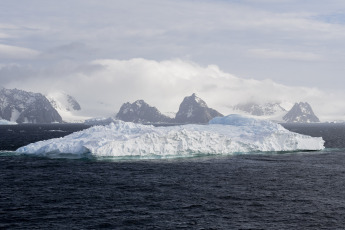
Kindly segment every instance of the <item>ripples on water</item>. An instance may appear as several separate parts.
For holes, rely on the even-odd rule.
[[[2,152],[0,159],[0,229],[62,229],[96,229],[100,228],[121,229],[343,229],[345,225],[345,154],[343,150],[345,132],[343,128],[338,131],[326,131],[325,127],[301,127],[299,132],[326,133],[325,139],[342,145],[332,145],[332,149],[319,152],[205,157],[182,159],[108,162],[85,159],[74,160],[68,159],[53,159],[24,156],[15,156]]]
[[[283,124],[284,127],[291,131],[315,137],[322,137],[325,141],[325,147],[328,148],[345,148],[345,124],[333,124],[323,123],[319,124],[318,123],[314,124]]]
[[[52,139],[50,138],[55,138],[62,137],[77,131],[88,128],[88,126],[81,124],[63,124],[65,125],[57,124],[42,124],[38,125],[28,124],[21,125],[0,125],[0,150],[15,150],[21,147],[38,141]]]

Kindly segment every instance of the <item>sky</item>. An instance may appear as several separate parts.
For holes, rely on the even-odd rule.
[[[341,0],[150,0],[64,0],[58,1],[36,0],[26,1],[20,0],[0,1],[0,86],[7,88],[16,88],[46,94],[56,91],[63,91],[75,97],[81,105],[84,113],[90,116],[108,116],[117,112],[123,103],[143,99],[163,112],[177,112],[179,105],[183,98],[195,92],[210,106],[225,114],[231,112],[231,106],[247,102],[284,102],[293,103],[301,101],[308,101],[322,121],[337,120],[345,120],[345,77],[345,41],[345,1]]]

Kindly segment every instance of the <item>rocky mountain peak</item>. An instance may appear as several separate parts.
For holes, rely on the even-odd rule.
[[[204,102],[201,98],[197,97],[195,93],[194,93],[190,96],[185,97],[181,104],[180,105],[179,110],[176,115],[175,120],[178,123],[206,123],[213,118],[219,116],[223,116],[222,114],[217,111],[213,109],[208,107],[205,101]]]
[[[190,96],[185,97],[182,103],[183,104],[193,106],[193,105],[202,107],[206,107],[208,108],[207,104],[202,99],[195,95],[197,94],[194,93]]]
[[[67,100],[69,103],[71,107],[71,109],[76,110],[81,110],[81,106],[80,105],[74,97],[70,95],[67,95]]]
[[[116,116],[117,119],[129,122],[142,123],[171,123],[172,119],[164,115],[155,107],[153,107],[148,104],[143,100],[138,100],[130,104],[129,102],[125,103],[121,106],[120,110]]]
[[[305,123],[316,122],[320,122],[319,118],[315,115],[309,103],[305,102],[298,102],[300,103],[295,103],[293,107],[291,109],[283,118],[284,121],[290,123]]]
[[[39,93],[35,93],[29,92],[23,90],[15,89],[6,89],[4,88],[0,90],[0,118],[10,121],[13,121],[19,123],[45,123],[62,122],[62,119],[58,112],[54,109],[46,97]]]

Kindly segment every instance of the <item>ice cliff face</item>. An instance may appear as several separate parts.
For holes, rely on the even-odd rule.
[[[164,115],[155,107],[153,107],[148,104],[143,100],[138,100],[133,103],[132,104],[128,102],[123,104],[120,109],[116,116],[117,119],[128,122],[141,123],[172,123],[173,121],[172,119]]]
[[[299,103],[295,103],[295,104],[292,108],[283,118],[284,121],[288,123],[303,123],[320,122],[319,118],[315,115],[310,105],[306,102],[301,102]]]
[[[222,117],[223,115],[217,111],[211,108],[209,108],[205,102],[194,94],[190,95],[192,96],[185,97],[180,106],[175,118],[175,122],[180,123],[187,124],[200,124],[209,122],[212,118],[217,117]]]
[[[207,125],[189,125],[162,127],[156,127],[120,121],[117,121],[106,126],[95,126],[85,130],[71,134],[62,138],[48,140],[35,143],[19,148],[17,152],[22,153],[43,155],[47,156],[59,154],[89,154],[96,157],[134,157],[145,158],[188,157],[196,155],[208,155],[212,154],[219,155],[256,152],[275,151],[319,150],[324,148],[322,138],[311,137],[291,132],[285,129],[281,125],[268,121],[249,118],[238,115],[230,115],[225,117],[219,117],[215,118]]]
[[[49,123],[62,122],[62,119],[58,112],[54,109],[46,97],[39,93],[34,93],[16,89],[0,89],[0,118],[10,121],[21,123]]]

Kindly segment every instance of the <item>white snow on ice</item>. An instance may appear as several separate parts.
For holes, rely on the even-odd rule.
[[[112,117],[107,117],[109,118],[93,118],[85,120],[84,123],[86,125],[94,126],[99,125],[108,125],[112,123],[117,122],[117,120],[116,119]]]
[[[20,153],[45,155],[66,153],[73,154],[90,154],[96,157],[130,157],[149,158],[180,157],[198,155],[247,153],[254,152],[279,151],[320,150],[324,148],[324,142],[322,138],[306,136],[288,131],[280,125],[266,120],[260,120],[239,115],[230,115],[222,118],[215,118],[207,125],[186,125],[180,126],[158,127],[136,124],[128,122],[117,121],[106,126],[95,126],[88,129],[71,134],[63,138],[52,139],[35,143],[20,148],[16,151]]]
[[[0,119],[0,125],[17,125],[17,123],[15,122],[2,119]]]

